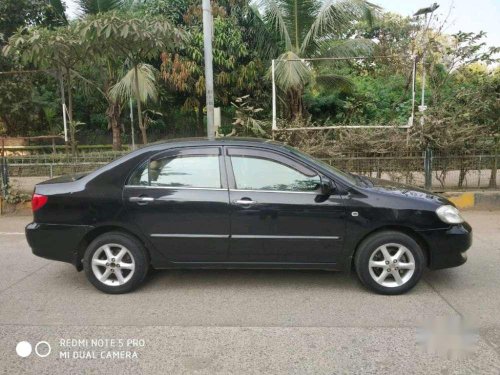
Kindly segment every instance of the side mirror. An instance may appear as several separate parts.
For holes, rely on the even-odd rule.
[[[329,179],[323,178],[321,180],[320,186],[321,194],[327,196],[331,195],[333,193],[335,189],[333,183]]]

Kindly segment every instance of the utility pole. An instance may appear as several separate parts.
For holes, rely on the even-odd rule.
[[[276,93],[275,72],[275,59],[272,59],[272,67],[271,65],[272,73],[272,125],[273,137],[274,135],[274,131],[278,130],[277,129],[276,106]]]
[[[421,139],[423,143],[423,133],[425,122],[425,112],[427,108],[425,104],[426,67],[426,55],[429,39],[427,34],[434,12],[439,6],[436,2],[429,7],[420,9],[414,14],[414,17],[425,16],[425,27],[421,39],[423,52],[422,53],[422,81],[421,104],[418,108],[421,113],[420,123],[421,125]],[[424,154],[424,165],[425,185],[425,189],[430,190],[432,187],[432,150],[429,144],[427,144]]]
[[[425,104],[425,96],[426,74],[426,54],[427,48],[429,41],[427,34],[434,12],[440,6],[436,3],[435,3],[428,7],[419,9],[414,15],[414,17],[425,16],[425,28],[423,31],[421,39],[423,52],[422,57],[422,77],[421,100],[421,105],[419,106],[419,110],[422,114],[420,120],[422,131],[424,126],[425,120],[425,112],[427,108]]]
[[[205,72],[206,99],[207,117],[207,135],[209,139],[215,139],[214,118],[214,97],[213,74],[212,38],[213,28],[213,20],[210,0],[202,0],[203,22],[204,48]]]
[[[66,115],[66,101],[65,97],[64,80],[62,70],[58,70],[58,76],[60,85],[60,89],[62,105],[63,123],[65,144],[67,144],[68,140],[67,122]]]
[[[130,96],[129,100],[130,112],[131,130],[131,134],[132,150],[134,150],[136,149],[135,145],[134,126],[133,107],[132,99]]]

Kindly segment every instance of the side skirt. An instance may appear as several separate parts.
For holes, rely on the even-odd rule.
[[[256,262],[187,262],[179,263],[170,262],[172,263],[157,265],[153,264],[154,269],[232,269],[282,269],[305,270],[318,270],[339,271],[343,271],[342,266],[336,263],[293,263],[271,262],[258,263]]]

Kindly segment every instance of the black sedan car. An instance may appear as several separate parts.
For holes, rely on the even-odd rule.
[[[149,269],[190,268],[276,268],[338,270],[355,270],[361,281],[368,288],[382,294],[400,294],[412,288],[419,280],[425,267],[435,269],[458,266],[466,262],[466,251],[471,245],[471,228],[452,204],[444,198],[420,189],[343,172],[285,145],[265,140],[236,138],[211,140],[181,140],[152,145],[130,153],[87,175],[60,177],[36,185],[32,201],[34,221],[26,227],[26,236],[34,254],[45,258],[72,263],[79,270],[84,270],[89,281],[100,290],[109,293],[124,293],[132,290],[143,281]]]

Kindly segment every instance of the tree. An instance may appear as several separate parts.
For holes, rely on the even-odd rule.
[[[108,122],[108,130],[112,130],[112,140],[113,150],[121,150],[121,134],[122,126],[120,121],[123,105],[120,99],[114,97],[110,94],[111,90],[123,73],[123,59],[115,54],[109,45],[110,41],[109,39],[102,38],[97,40],[84,40],[89,47],[88,51],[92,57],[94,64],[86,69],[82,80],[92,86],[103,96],[107,103],[107,106],[105,114]],[[125,3],[121,0],[79,0],[78,3],[82,17],[94,16],[101,13],[123,8]]]
[[[0,30],[6,41],[19,27],[26,26],[38,26],[53,27],[67,24],[67,20],[64,12],[66,8],[60,0],[2,0],[0,3]]]
[[[185,33],[172,25],[169,21],[162,17],[155,17],[141,18],[129,13],[119,13],[114,11],[91,16],[78,23],[78,29],[81,36],[92,42],[105,41],[108,48],[107,52],[128,61],[132,67],[134,74],[129,76],[134,79],[135,90],[133,92],[137,105],[137,115],[142,136],[143,143],[147,143],[147,133],[143,120],[141,95],[141,86],[139,80],[139,65],[151,58],[158,56],[161,51],[172,49],[180,45],[186,38]]]
[[[336,44],[332,41],[338,41],[351,26],[354,21],[364,19],[371,20],[377,7],[364,0],[328,0],[324,2],[317,0],[262,0],[261,6],[263,10],[262,20],[268,27],[269,31],[273,30],[278,33],[281,39],[282,53],[278,58],[275,70],[275,76],[277,85],[286,96],[285,101],[288,105],[288,118],[293,119],[302,117],[305,110],[302,96],[305,88],[313,77],[313,72],[310,64],[300,58],[320,56],[326,50],[330,57],[338,53],[353,52],[367,47],[367,40],[360,41],[352,39]],[[324,84],[333,84],[346,81],[333,74],[315,77]],[[267,34],[263,33],[260,38],[267,38]]]
[[[46,107],[39,102],[32,100],[35,83],[42,86],[41,91],[54,89],[51,81],[43,78],[40,74],[26,73],[20,72],[25,69],[18,60],[16,56],[0,56],[0,93],[0,123],[8,134],[26,134],[31,131],[39,131],[40,127],[46,124],[44,116],[39,116]],[[67,23],[64,13],[64,7],[60,0],[1,0],[0,5],[0,51],[7,43],[9,38],[21,27],[36,26],[55,27]]]
[[[78,5],[83,16],[94,15],[101,13],[107,12],[118,9],[123,7],[125,1],[121,0],[78,0]]]
[[[63,102],[66,102],[65,95],[67,91],[67,100],[68,104],[67,113],[70,127],[76,125],[73,116],[73,87],[74,67],[82,61],[86,55],[85,47],[74,26],[70,25],[53,29],[41,27],[35,27],[17,31],[9,40],[9,44],[4,47],[3,51],[5,55],[17,55],[23,63],[27,64],[31,63],[42,69],[53,70],[57,75],[61,83],[61,95]],[[76,140],[74,136],[74,132],[71,132],[71,138],[70,143],[72,148],[72,152],[76,154]]]
[[[260,84],[259,75],[263,73],[263,64],[259,57],[244,39],[234,8],[224,6],[215,1],[211,7],[214,18],[213,49],[213,59],[216,101],[224,105],[229,104],[233,98],[238,97],[244,93],[257,91]],[[198,127],[203,130],[203,113],[205,98],[205,79],[203,65],[204,60],[203,49],[203,34],[201,10],[198,1],[188,1],[188,8],[179,10],[184,12],[182,19],[185,23],[191,37],[189,43],[171,53],[165,53],[161,55],[162,63],[161,67],[162,77],[169,86],[185,95],[184,109],[196,108],[198,115]]]
[[[156,101],[158,96],[158,91],[156,85],[157,70],[152,66],[148,64],[140,63],[126,73],[111,89],[109,93],[110,98],[116,102],[125,102],[132,98],[136,99],[139,109],[141,103],[147,103],[149,100]],[[141,128],[143,139],[143,143],[147,143],[147,135],[148,121],[144,121],[144,117]]]

